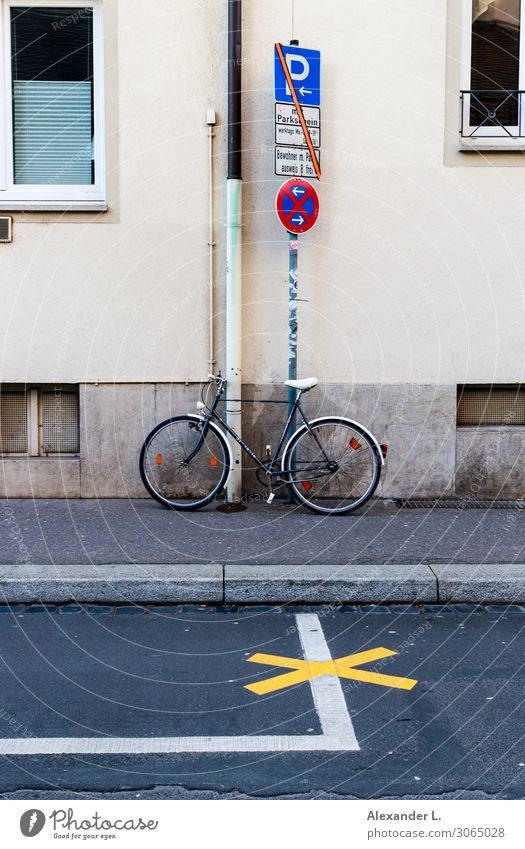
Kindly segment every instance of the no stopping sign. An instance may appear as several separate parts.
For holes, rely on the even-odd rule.
[[[292,178],[283,183],[278,192],[276,200],[276,209],[279,220],[285,229],[289,232],[300,234],[309,231],[316,223],[319,212],[319,198],[313,184],[301,178]]]

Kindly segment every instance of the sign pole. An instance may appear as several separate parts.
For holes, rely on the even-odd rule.
[[[297,355],[298,333],[297,308],[298,262],[298,236],[288,231],[289,245],[289,288],[288,311],[288,380],[297,380]],[[289,415],[291,413],[296,397],[296,390],[288,386]],[[295,413],[289,425],[288,438],[292,436],[296,428],[296,418]]]
[[[321,178],[320,159],[321,133],[320,93],[321,85],[321,51],[301,49],[297,40],[292,40],[289,46],[277,42],[274,46],[275,93],[275,174],[290,177],[279,189],[276,200],[276,209],[279,220],[288,233],[289,256],[288,339],[288,381],[297,381],[298,318],[297,313],[298,275],[298,234],[308,232],[315,224],[319,213],[319,198],[314,187],[304,176]],[[291,415],[297,396],[297,390],[288,386],[288,408],[290,419],[287,438],[292,438],[296,428],[296,414]],[[289,502],[293,500],[289,492]]]
[[[284,183],[279,189],[276,200],[276,211],[280,222],[286,230],[288,235],[289,257],[288,314],[288,380],[297,380],[298,321],[297,312],[298,278],[298,235],[309,231],[316,223],[319,212],[319,198],[313,185],[302,178],[292,178]],[[294,388],[288,386],[288,405],[289,415],[292,413],[297,394]],[[296,429],[296,417],[294,413],[288,428],[288,436],[290,439]]]

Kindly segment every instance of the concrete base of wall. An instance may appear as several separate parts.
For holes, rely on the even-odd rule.
[[[81,498],[143,497],[147,495],[140,478],[138,466],[140,450],[145,438],[156,424],[173,416],[189,412],[196,413],[196,403],[200,396],[198,385],[173,384],[102,384],[82,386],[80,392],[80,409],[81,413],[80,436],[82,470],[81,487]]]
[[[456,473],[455,488],[456,494],[466,498],[486,498],[519,499],[525,498],[525,428],[518,426],[508,427],[468,427],[458,429],[456,440]]]
[[[389,446],[387,467],[377,494],[384,498],[460,496],[506,498],[523,498],[525,494],[524,454],[525,450],[525,428],[456,428],[456,386],[406,384],[362,385],[329,384],[318,387],[304,395],[304,408],[310,417],[333,414],[342,415],[359,421]],[[145,437],[156,423],[178,414],[195,411],[201,388],[193,384],[88,384],[80,387],[80,457],[40,458],[0,457],[0,497],[73,498],[145,497],[138,469],[139,452]],[[245,404],[242,436],[262,459],[268,446],[275,448],[286,416],[286,405]],[[279,384],[257,386],[249,384],[242,390],[247,401],[286,399],[286,386]],[[256,479],[253,461],[245,456],[244,484],[246,493],[251,495],[263,489]]]
[[[80,475],[81,461],[79,456],[65,457],[38,457],[2,456],[0,460],[0,498],[24,498],[28,497],[43,498],[79,498],[81,494]]]

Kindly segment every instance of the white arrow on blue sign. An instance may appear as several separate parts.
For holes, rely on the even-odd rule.
[[[300,186],[294,186],[291,190],[292,194],[297,198],[301,197],[306,193],[306,189],[304,187]]]
[[[320,51],[305,49],[300,47],[282,44],[282,48],[298,98],[300,104],[307,106],[320,106]],[[275,49],[275,100],[282,103],[294,103],[276,48]]]

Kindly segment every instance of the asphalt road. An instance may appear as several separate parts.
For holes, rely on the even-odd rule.
[[[20,500],[0,501],[0,563],[67,564],[90,563],[230,563],[257,564],[434,563],[519,563],[525,561],[525,510],[489,509],[400,509],[392,502],[372,501],[355,515],[319,517],[302,507],[252,501],[244,513],[220,514],[213,505],[193,513],[177,513],[163,509],[151,499],[123,500]]]
[[[524,689],[525,607],[478,608],[460,605],[453,607],[276,608],[132,607],[0,608],[0,747],[10,737],[40,747],[42,738],[101,738],[208,737],[210,747],[198,752],[140,754],[6,754],[1,757],[0,796],[4,798],[189,798],[193,797],[434,798],[523,798],[525,794]],[[318,741],[325,725],[336,722],[336,708],[316,707],[310,681],[260,695],[245,688],[290,670],[246,661],[257,652],[301,660],[303,656],[298,626],[304,613],[316,616],[333,659],[383,646],[398,654],[363,668],[418,681],[411,691],[327,675],[316,680],[341,688],[360,751],[293,751],[293,740],[309,737]],[[214,737],[256,737],[261,735],[292,739],[291,751],[213,752]]]

